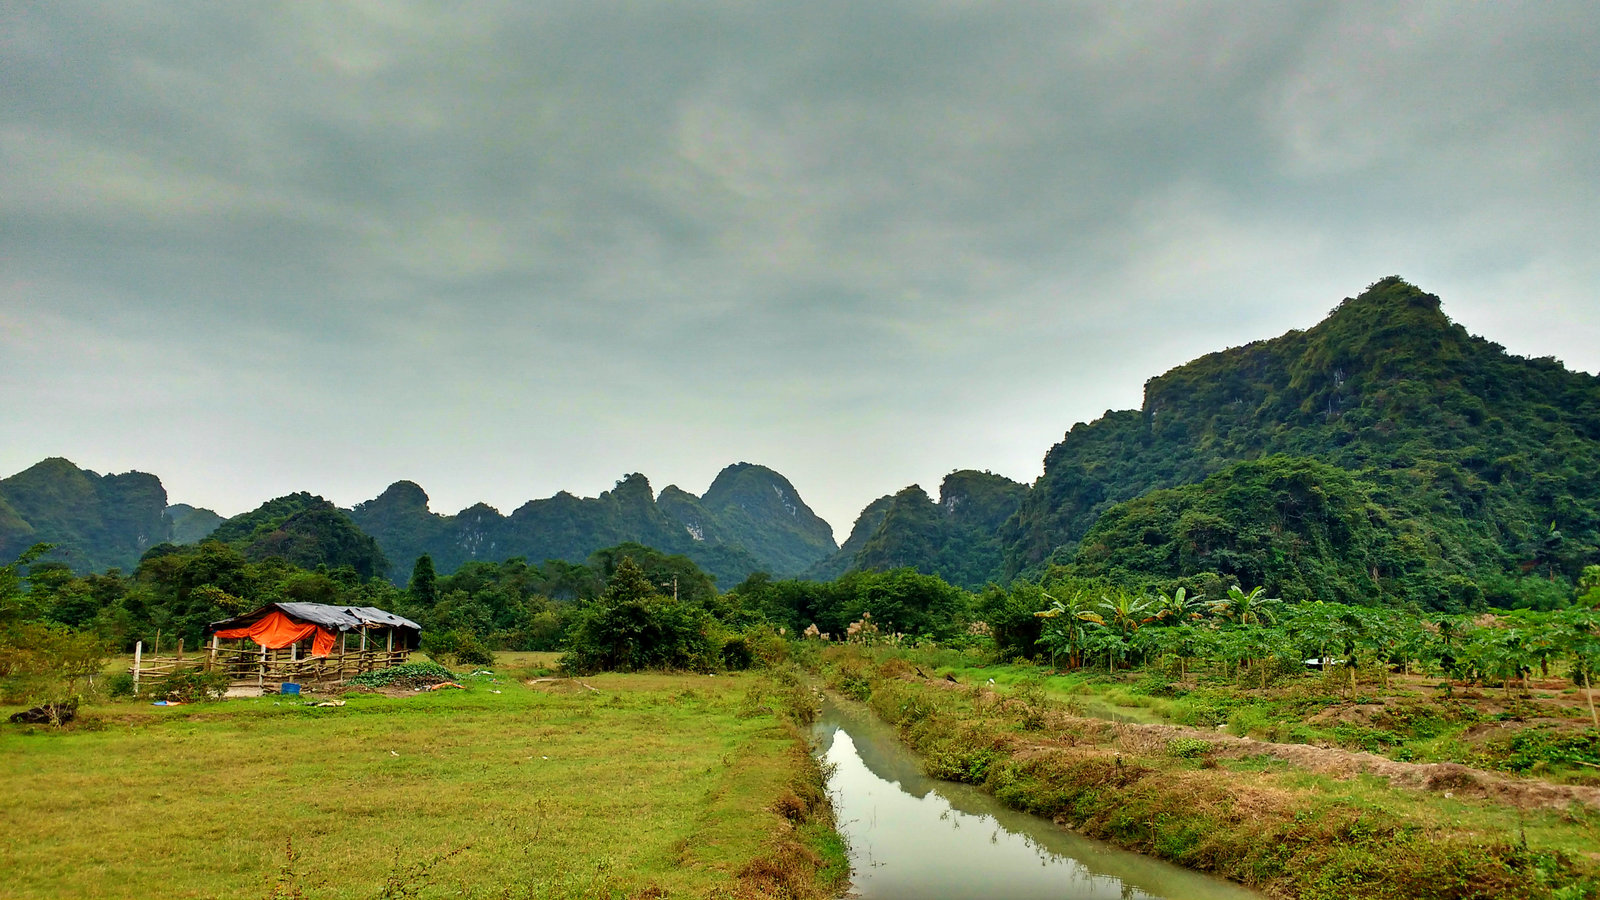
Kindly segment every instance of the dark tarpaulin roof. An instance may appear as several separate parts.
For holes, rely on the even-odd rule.
[[[206,633],[250,625],[276,610],[295,620],[314,624],[332,631],[345,632],[369,628],[393,628],[411,630],[420,634],[421,626],[408,619],[374,607],[335,606],[326,604],[287,602],[269,604],[239,616],[209,624],[206,629]]]

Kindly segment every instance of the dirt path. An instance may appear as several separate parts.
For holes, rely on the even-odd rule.
[[[1565,808],[1575,803],[1600,811],[1600,786],[1565,785],[1473,768],[1455,763],[1411,763],[1396,761],[1373,753],[1304,744],[1270,742],[1213,731],[1172,725],[1123,723],[1068,715],[1056,710],[1051,725],[1064,725],[1079,733],[1104,735],[1118,749],[1131,753],[1160,754],[1177,738],[1209,741],[1217,756],[1232,758],[1266,755],[1288,762],[1307,771],[1343,778],[1365,773],[1386,779],[1393,785],[1439,793],[1446,796],[1487,799],[1522,808]],[[1006,694],[984,690],[992,702],[1005,703],[1010,699]],[[970,686],[926,680],[948,689],[966,688]]]
[[[1457,796],[1491,799],[1523,808],[1564,808],[1574,802],[1600,810],[1600,787],[1556,784],[1535,779],[1522,778],[1451,763],[1403,763],[1373,753],[1302,744],[1278,743],[1177,726],[1112,723],[1078,719],[1079,723],[1096,723],[1112,731],[1118,746],[1131,752],[1159,752],[1175,739],[1196,739],[1210,742],[1220,756],[1236,758],[1266,754],[1312,772],[1346,778],[1360,773],[1386,778],[1391,784]]]

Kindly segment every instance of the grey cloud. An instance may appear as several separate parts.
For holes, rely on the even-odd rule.
[[[1448,311],[1521,352],[1552,353],[1594,371],[1597,151],[1592,57],[1600,16],[1591,4],[1189,5],[1137,11],[1115,4],[577,3],[536,4],[11,4],[0,16],[0,338],[3,411],[41,440],[0,455],[14,469],[57,451],[102,468],[203,469],[225,448],[240,476],[226,488],[198,479],[173,486],[180,499],[244,507],[282,484],[364,500],[389,476],[417,478],[447,505],[486,497],[504,506],[563,487],[601,489],[629,467],[691,488],[737,457],[783,469],[840,531],[871,496],[969,464],[1031,478],[1046,447],[1070,423],[1137,400],[1142,380],[1197,353],[1310,324],[1340,298],[1394,271],[1444,295]],[[306,450],[273,455],[252,446],[304,427]],[[193,436],[208,423],[228,423],[240,441]],[[60,410],[93,411],[98,425],[63,425]],[[471,472],[450,464],[467,444]]]

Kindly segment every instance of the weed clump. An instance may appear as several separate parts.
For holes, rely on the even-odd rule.
[[[348,680],[347,685],[374,688],[388,687],[417,688],[452,681],[456,678],[455,674],[443,666],[433,662],[411,662],[358,675]]]

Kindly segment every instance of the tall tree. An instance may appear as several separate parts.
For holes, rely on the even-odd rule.
[[[412,599],[419,607],[430,610],[437,605],[438,599],[437,577],[431,556],[424,552],[415,562],[408,589]]]

